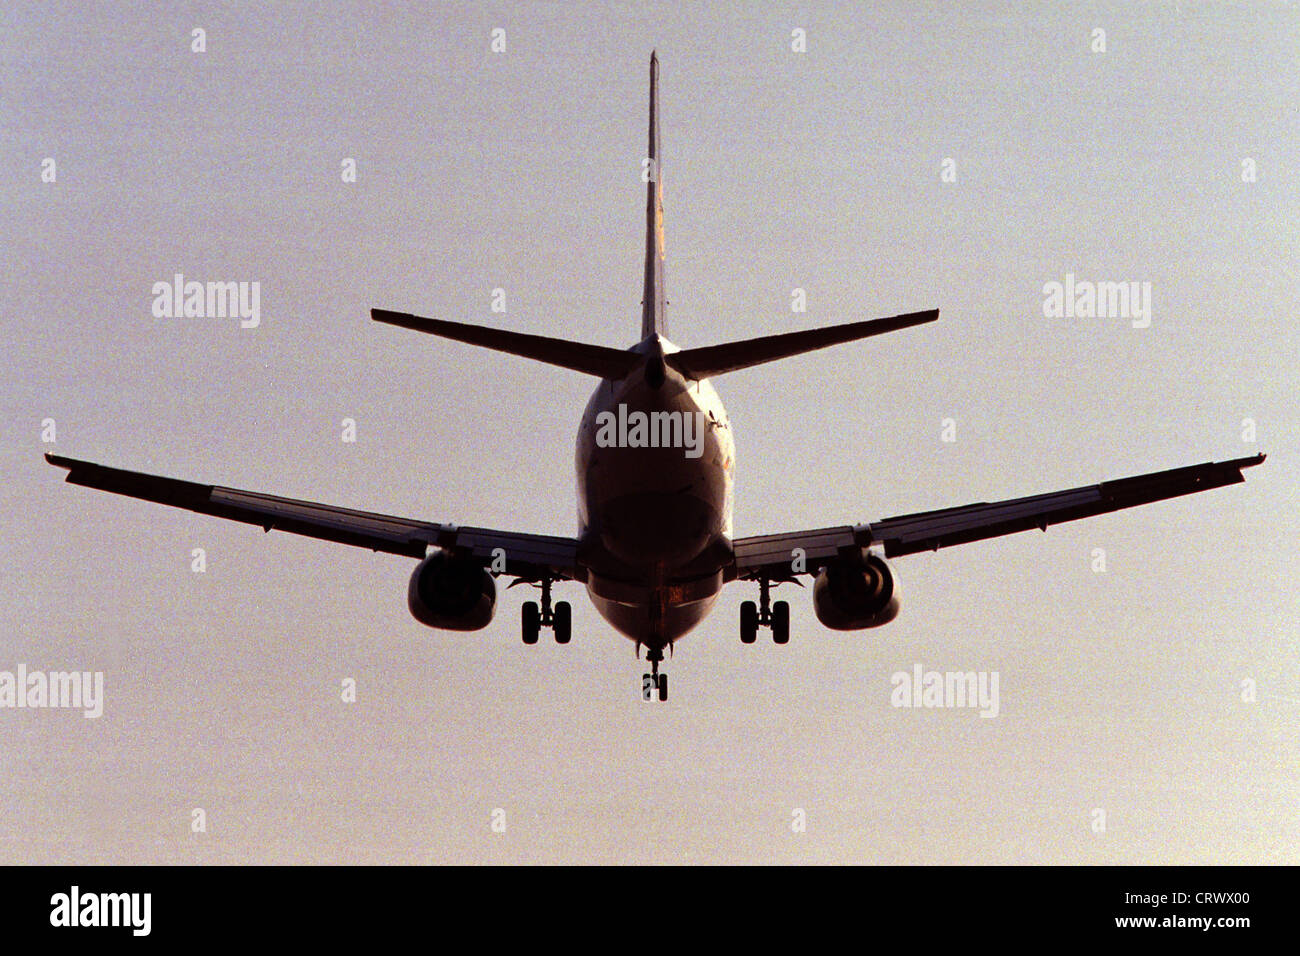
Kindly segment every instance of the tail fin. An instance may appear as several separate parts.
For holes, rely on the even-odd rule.
[[[935,309],[884,318],[743,340],[714,346],[688,349],[670,353],[664,359],[685,376],[696,380],[859,339],[938,320],[939,311]]]
[[[642,340],[656,333],[667,336],[664,280],[664,250],[660,132],[658,100],[658,62],[656,53],[652,52],[650,63],[650,85],[648,151],[646,170],[647,190],[645,268],[642,307]]]

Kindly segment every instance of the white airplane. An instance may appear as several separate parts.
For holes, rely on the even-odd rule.
[[[741,604],[740,639],[751,644],[764,626],[778,645],[789,640],[789,604],[770,600],[770,587],[813,577],[812,603],[818,620],[828,628],[847,631],[878,627],[892,621],[899,611],[899,579],[886,559],[1031,529],[1242,482],[1242,469],[1263,463],[1264,455],[1196,465],[1052,493],[894,517],[870,523],[737,538],[732,533],[734,446],[728,418],[709,378],[770,361],[937,320],[937,309],[691,349],[680,349],[666,338],[657,57],[651,54],[645,270],[640,341],[627,351],[374,309],[374,320],[575,370],[600,379],[581,420],[576,447],[578,534],[572,537],[538,535],[409,519],[138,473],[48,454],[49,463],[68,469],[67,482],[283,531],[421,559],[410,579],[407,604],[415,618],[432,628],[463,631],[485,628],[493,618],[499,575],[541,588],[540,601],[522,605],[522,641],[535,645],[543,627],[562,645],[571,639],[571,606],[550,600],[553,582],[581,581],[602,618],[646,651],[652,670],[642,678],[642,696],[667,700],[667,677],[658,670],[665,652],[707,616],[725,584],[736,580],[757,583],[759,600]]]

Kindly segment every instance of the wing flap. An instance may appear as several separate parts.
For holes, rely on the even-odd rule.
[[[214,486],[208,498],[214,507],[205,513],[261,525],[266,531],[281,530],[348,544],[375,545],[372,549],[421,557],[438,535],[439,525],[281,497]]]
[[[484,528],[466,527],[454,530],[452,536],[444,535],[443,539],[452,542],[447,545],[465,550],[489,565],[499,552],[504,552],[509,573],[524,572],[523,566],[565,571],[567,577],[578,577],[579,562],[577,555],[578,541],[572,538],[498,531]]]
[[[809,564],[834,558],[845,550],[858,547],[853,527],[845,525],[789,534],[776,534],[736,539],[732,545],[738,577],[743,577],[760,569],[768,571],[784,566],[789,569],[794,558],[793,549],[801,549]]]

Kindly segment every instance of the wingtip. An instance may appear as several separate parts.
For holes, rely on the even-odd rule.
[[[1267,455],[1264,453],[1258,453],[1254,455],[1231,460],[1223,463],[1230,467],[1236,468],[1239,472],[1244,469],[1255,467],[1262,464],[1266,459]]]

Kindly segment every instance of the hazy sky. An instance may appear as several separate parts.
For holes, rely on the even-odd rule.
[[[0,234],[4,249],[0,668],[104,671],[104,714],[0,709],[0,862],[1300,862],[1296,557],[1300,11],[1294,4],[849,5],[317,4],[10,4],[0,10]],[[494,624],[470,635],[425,630],[405,609],[410,562],[67,486],[42,453],[431,520],[564,534],[575,531],[573,440],[590,378],[369,322],[372,305],[625,347],[639,331],[647,59],[660,57],[671,338],[683,347],[939,306],[939,323],[719,378],[737,441],[737,535],[792,530],[1041,492],[1186,464],[1269,452],[1243,485],[1032,533],[899,559],[903,614],[885,629],[843,634],[819,626],[807,590],[780,588],[793,607],[791,644],[740,645],[737,607],[754,589],[733,585],[669,663],[671,702],[643,704],[633,646],[597,617],[577,584],[555,589],[574,604],[574,643],[521,645],[518,612],[530,589],[502,591]],[[1001,714],[892,708],[890,675],[914,667],[999,673]],[[261,283],[261,321],[154,318],[152,286],[175,275]],[[1043,317],[1043,285],[1065,278],[1152,283],[1152,321]],[[343,678],[357,680],[357,703],[340,701]],[[356,420],[357,442],[341,442],[341,419]],[[191,833],[193,809],[206,810],[207,833]]]

